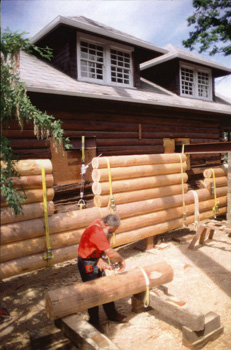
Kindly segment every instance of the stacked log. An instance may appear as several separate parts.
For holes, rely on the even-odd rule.
[[[54,212],[54,205],[53,201],[54,193],[53,185],[52,166],[51,161],[47,159],[42,160],[42,162],[39,160],[20,160],[15,164],[15,168],[18,173],[20,177],[13,177],[12,179],[15,187],[21,195],[23,199],[22,206],[23,214],[19,214],[15,215],[13,209],[8,207],[5,200],[4,196],[1,195],[1,224],[3,225],[7,224],[21,221],[25,221],[45,216],[44,215],[43,190],[42,185],[42,164],[43,164],[45,171],[45,178],[47,190],[46,192],[47,198],[47,210],[50,217]],[[3,170],[6,165],[3,163],[1,163]]]
[[[175,174],[167,173],[160,175],[159,168],[168,169],[168,164],[163,163],[169,156],[168,154],[158,155],[158,164],[156,159],[152,158],[152,167],[157,173],[150,173],[141,178],[135,177],[121,180],[123,168],[128,175],[128,168],[138,167],[137,162],[143,162],[140,167],[148,165],[149,169],[151,156],[135,156],[135,161],[129,158],[129,163],[120,166],[120,171],[116,171],[120,179],[114,181],[112,176],[112,189],[118,189],[118,195],[128,192],[142,191],[141,183],[145,190],[152,189],[160,190],[159,196],[147,199],[139,197],[135,201],[116,204],[116,214],[121,218],[121,225],[117,232],[115,246],[118,246],[163,233],[173,229],[181,228],[184,222],[183,215],[187,216],[185,224],[189,224],[195,222],[195,192],[198,197],[200,220],[213,217],[214,196],[206,188],[177,194],[168,193],[161,197],[161,191],[167,187],[179,186],[183,179],[184,187],[188,176],[184,173],[181,177],[180,156],[172,153],[172,164],[179,170]],[[1,241],[2,240],[0,274],[1,279],[47,266],[47,261],[43,259],[45,246],[44,227],[44,218],[37,218],[32,220],[10,223],[2,226]],[[48,220],[51,247],[54,258],[49,260],[51,265],[76,257],[78,244],[84,229],[94,221],[111,213],[110,207],[104,206],[55,214],[51,215]],[[226,214],[226,208],[227,188],[221,187],[216,189],[219,202],[219,214]],[[110,189],[107,183],[103,181],[96,184],[96,188],[101,190],[100,195],[107,196]],[[97,158],[97,162],[101,162],[102,170],[106,170],[107,162],[105,158]],[[113,175],[113,169],[114,159],[109,159]],[[184,154],[183,157],[183,170],[186,166]],[[114,165],[114,169],[119,168]],[[172,182],[170,186],[168,180]],[[117,158],[121,160],[122,156]]]
[[[200,180],[200,187],[202,188],[206,188],[211,192],[209,193],[214,194],[214,190],[218,188],[222,188],[222,187],[227,189],[228,182],[227,175],[227,168],[223,167],[217,167],[204,170],[203,174],[204,178],[201,182]]]
[[[134,202],[142,200],[163,197],[182,193],[182,190],[186,193],[188,188],[186,182],[188,178],[185,172],[186,168],[186,156],[177,154],[158,154],[153,155],[143,155],[129,156],[113,157],[107,158],[105,157],[93,159],[92,164],[93,169],[92,176],[93,181],[92,190],[95,195],[94,200],[95,205],[99,207],[105,207],[109,203],[110,197],[110,190],[109,173],[110,171],[112,181],[111,188],[114,200],[116,205],[126,203]],[[110,168],[108,171],[108,160]],[[182,189],[182,179],[184,184]]]

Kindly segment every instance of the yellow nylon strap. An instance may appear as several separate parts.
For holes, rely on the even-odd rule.
[[[85,136],[82,136],[82,163],[85,163]]]
[[[52,254],[51,247],[50,248],[49,230],[48,218],[47,201],[47,196],[46,185],[45,170],[44,165],[42,160],[40,160],[41,164],[42,180],[43,196],[44,212],[45,228],[46,240],[47,252],[44,256],[44,259],[47,260],[48,266],[49,266],[50,261],[48,260],[54,257]]]
[[[109,159],[106,157],[107,164],[108,170],[109,183],[110,193],[110,198],[108,204],[108,206],[112,211],[113,214],[115,209],[114,197],[113,199],[112,185],[111,172]],[[116,242],[115,233],[113,233],[113,234],[113,245],[114,247]]]
[[[184,188],[183,170],[183,165],[182,154],[179,154],[178,152],[179,158],[180,156],[181,170],[182,189],[182,193],[183,209],[183,227],[187,226],[186,225],[186,208],[185,203]]]
[[[144,269],[140,266],[137,267],[141,270],[141,271],[143,274],[145,278],[146,284],[146,293],[145,297],[144,306],[146,308],[149,306],[150,302],[150,284],[149,279]]]
[[[211,168],[210,170],[211,170],[213,175],[214,191],[214,205],[212,209],[214,213],[214,218],[216,218],[216,214],[219,212],[219,208],[218,207],[219,201],[217,200],[216,191],[216,182],[215,173],[214,169]]]

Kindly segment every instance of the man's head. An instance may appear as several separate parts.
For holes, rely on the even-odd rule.
[[[115,232],[118,227],[119,227],[120,223],[120,219],[117,215],[113,214],[111,214],[107,215],[107,216],[103,218],[103,221],[108,230],[108,233],[112,233]]]

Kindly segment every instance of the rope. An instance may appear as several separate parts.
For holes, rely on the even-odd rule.
[[[46,187],[45,170],[44,165],[42,160],[40,160],[41,164],[42,180],[43,195],[44,211],[45,229],[46,237],[46,241],[47,251],[43,258],[48,261],[47,262],[48,266],[49,266],[51,257],[52,258],[54,258],[50,245],[49,232],[48,216],[47,203],[47,194]]]
[[[116,206],[114,201],[112,189],[112,185],[111,172],[109,159],[106,157],[107,164],[108,170],[109,183],[110,193],[110,198],[108,204],[108,206],[112,211],[113,214],[116,209]],[[113,233],[113,246],[114,246],[116,242],[114,241],[116,241],[115,237],[115,233]]]
[[[184,187],[183,170],[183,165],[182,154],[179,154],[178,152],[179,158],[180,156],[181,170],[182,189],[182,193],[183,209],[183,227],[186,227],[186,208],[185,204]],[[184,146],[183,144],[182,146]],[[183,151],[183,148],[182,149]]]
[[[137,267],[141,270],[141,271],[143,274],[145,278],[146,284],[146,294],[144,303],[144,307],[147,308],[149,306],[150,300],[150,294],[149,296],[150,288],[150,284],[149,279],[144,269],[140,266]]]
[[[211,168],[210,170],[212,171],[213,175],[214,191],[214,205],[212,209],[214,213],[214,218],[216,218],[216,214],[218,214],[219,210],[218,206],[219,202],[217,199],[216,192],[216,182],[215,173],[214,169]]]
[[[200,213],[199,212],[199,200],[198,195],[196,191],[192,190],[192,191],[194,198],[195,205],[194,214],[194,223],[196,231],[198,229],[199,221],[200,220],[199,217]]]

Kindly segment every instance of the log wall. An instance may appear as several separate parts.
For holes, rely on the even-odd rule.
[[[147,163],[149,158],[150,165],[160,165],[179,164],[182,158],[182,168],[173,174],[162,174],[164,182],[158,183],[159,175],[146,176],[146,188],[151,190],[151,186],[158,191],[148,199],[134,196],[133,201],[127,200],[127,193],[142,191],[142,181],[138,186],[138,190],[134,192],[134,184],[130,178],[126,184],[125,188],[121,187],[121,180],[117,181],[112,178],[114,195],[117,187],[120,200],[116,205],[115,213],[121,218],[121,224],[116,234],[115,241],[111,244],[118,246],[163,233],[176,228],[181,228],[183,224],[183,214],[186,213],[186,224],[192,223],[196,220],[195,213],[196,200],[194,191],[187,191],[187,174],[183,172],[186,166],[186,155],[179,154],[149,155],[145,155],[114,157],[108,158],[115,170],[120,164],[120,172],[126,174],[126,168],[133,168],[133,163]],[[47,261],[43,258],[46,250],[46,243],[44,223],[44,218],[35,217],[28,220],[13,222],[11,221],[1,226],[1,253],[0,278],[2,279],[47,266]],[[77,254],[78,243],[85,228],[95,220],[105,216],[112,212],[110,208],[105,206],[70,211],[63,213],[54,214],[48,217],[50,237],[50,243],[54,258],[49,261],[50,265],[75,258]],[[206,187],[196,191],[199,205],[200,220],[214,217],[214,195]],[[216,194],[218,201],[218,215],[226,214],[227,186],[221,186],[216,189]],[[100,169],[105,169],[105,158],[95,158],[92,165]],[[184,185],[184,193],[174,192],[174,186]],[[109,187],[108,185],[104,187],[104,195],[108,195]],[[168,192],[164,192],[167,187]],[[134,179],[138,181],[138,177]]]
[[[168,151],[163,140],[167,138],[174,141],[179,153],[181,150],[182,139],[188,139],[191,144],[207,142],[217,142],[222,141],[223,135],[222,119],[212,114],[204,114],[197,112],[169,109],[128,103],[91,100],[91,104],[87,99],[82,99],[69,97],[48,95],[31,93],[30,96],[33,104],[62,121],[66,137],[70,137],[72,141],[80,140],[82,136],[96,139],[96,156],[103,153],[103,156],[143,154],[161,154]],[[65,180],[57,178],[57,174],[61,174],[64,168],[52,152],[48,141],[36,140],[31,125],[24,124],[24,130],[20,131],[17,123],[12,123],[10,129],[5,130],[5,134],[11,139],[13,147],[20,158],[48,158],[52,159],[54,170],[54,180],[56,185],[64,184]],[[197,181],[203,179],[203,170],[212,166],[219,166],[223,163],[221,156],[216,154],[190,155],[190,167],[187,171],[191,188],[199,187]],[[70,152],[66,153],[67,163],[65,170],[69,177],[66,183],[81,183],[80,171],[81,159],[81,154],[76,155],[76,159],[70,159]]]

